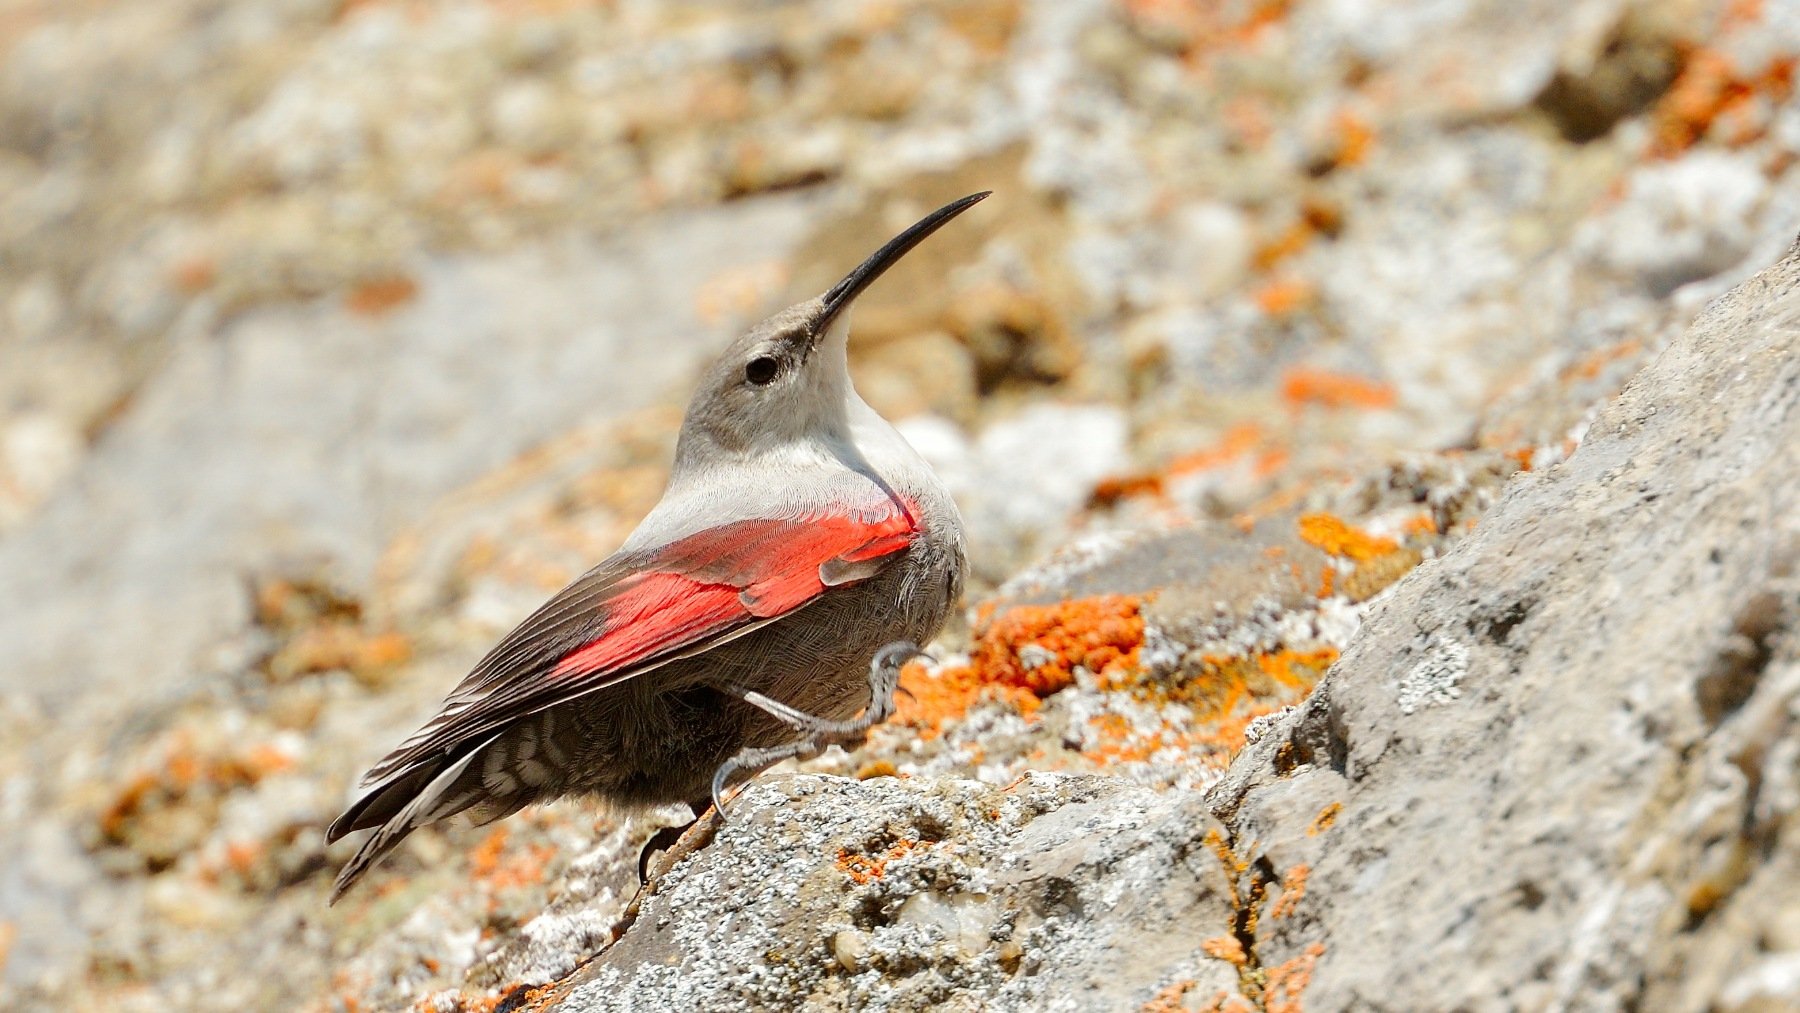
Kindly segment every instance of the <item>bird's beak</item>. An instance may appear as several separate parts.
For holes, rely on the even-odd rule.
[[[833,319],[889,268],[925,239],[953,218],[990,195],[992,191],[984,191],[961,198],[934,211],[886,243],[822,296],[822,309],[812,328],[813,341],[825,333]]]

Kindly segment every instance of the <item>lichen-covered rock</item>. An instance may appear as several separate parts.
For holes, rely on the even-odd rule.
[[[1265,962],[1292,957],[1324,939],[1307,1002],[1317,1008],[1786,1009],[1800,994],[1791,970],[1800,955],[1791,917],[1800,896],[1800,454],[1800,244],[1785,259],[1729,293],[1633,380],[1564,464],[1516,481],[1465,542],[1408,578],[1376,609],[1319,690],[1242,756],[1211,798],[1225,822],[1277,868],[1308,867],[1307,898],[1295,920],[1272,924],[1256,944]],[[1314,816],[1334,814],[1322,833]]]
[[[1800,247],[1721,300],[1632,383],[1565,463],[1514,484],[1473,534],[1406,578],[1372,610],[1323,684],[1304,703],[1259,723],[1253,741],[1206,797],[1216,824],[1181,790],[1147,794],[1120,782],[1032,775],[1002,790],[937,779],[863,782],[773,779],[746,795],[738,824],[665,876],[617,944],[541,998],[564,1010],[791,1004],[899,1009],[937,1003],[1013,1008],[1116,1008],[1194,981],[1168,998],[1200,1008],[1359,1008],[1758,1008],[1794,997],[1791,913],[1800,863],[1800,650],[1800,456],[1800,281]],[[1018,584],[1056,599],[1091,581],[1159,571],[1118,540],[1080,561]],[[1047,893],[1037,852],[1073,812],[1094,851],[1056,862],[1079,871]],[[1347,555],[1368,551],[1369,536],[1315,519],[1311,538]],[[999,911],[1043,911],[1047,896],[1063,896],[1069,932],[1050,919],[1034,935]],[[1022,976],[995,973],[996,943],[1020,941],[1035,964]],[[1175,929],[1170,919],[1220,932],[1209,944],[1158,949]],[[1137,959],[1094,958],[1093,946],[1129,936]],[[1104,992],[1084,970],[1105,965]]]
[[[1234,875],[1204,840],[1223,838],[1196,793],[1149,791],[1116,779],[1038,774],[1004,787],[941,779],[848,781],[807,775],[767,780],[743,794],[702,860],[678,864],[662,878],[621,940],[544,998],[546,1008],[577,1012],[746,1008],[842,1009],[1001,1008],[1060,1010],[1135,1008],[1173,985],[1235,993],[1238,968],[1208,957],[1209,930],[1227,934],[1233,914]]]

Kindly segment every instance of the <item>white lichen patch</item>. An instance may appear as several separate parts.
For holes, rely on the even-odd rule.
[[[1460,681],[1468,671],[1469,651],[1465,644],[1431,633],[1422,638],[1417,647],[1423,656],[1400,677],[1396,694],[1396,703],[1403,714],[1410,715],[1422,709],[1454,701],[1461,696]]]
[[[1262,715],[1254,719],[1246,725],[1244,733],[1246,744],[1253,744],[1261,740],[1271,730],[1295,710],[1295,706],[1291,705],[1276,711]]]

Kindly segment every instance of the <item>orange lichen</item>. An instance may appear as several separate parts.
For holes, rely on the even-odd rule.
[[[1160,737],[1142,740],[1134,736],[1134,730],[1125,716],[1115,713],[1103,713],[1089,718],[1088,723],[1096,741],[1082,752],[1091,761],[1102,764],[1146,761],[1161,745]]]
[[[513,981],[499,987],[490,994],[471,996],[465,994],[457,996],[457,1013],[493,1013],[502,1006],[523,1013],[542,1010],[546,1001],[555,994],[558,982],[554,981],[534,986],[526,986],[519,982]],[[432,996],[426,996],[413,1008],[421,1013],[434,1013],[438,1008]]]
[[[1253,95],[1240,94],[1224,100],[1219,111],[1220,122],[1235,135],[1242,148],[1252,151],[1260,150],[1266,146],[1274,133],[1274,121],[1265,102]]]
[[[1258,478],[1267,478],[1282,470],[1288,464],[1290,457],[1288,451],[1279,447],[1267,449],[1259,453],[1252,466],[1252,473]]]
[[[332,973],[330,980],[330,990],[337,994],[347,1013],[354,1013],[361,1008],[361,1002],[355,997],[368,991],[370,983],[366,974],[340,969]]]
[[[499,866],[500,860],[510,835],[510,828],[502,825],[489,834],[470,854],[470,872],[474,877],[483,878],[493,875]]]
[[[1311,650],[1279,649],[1242,655],[1214,654],[1200,656],[1194,669],[1178,680],[1151,676],[1134,669],[1114,669],[1097,681],[1104,691],[1122,693],[1160,710],[1171,703],[1189,708],[1189,716],[1158,721],[1147,728],[1138,728],[1122,714],[1104,713],[1088,719],[1089,743],[1081,755],[1097,764],[1146,761],[1164,749],[1187,754],[1192,762],[1222,767],[1246,744],[1246,729],[1252,721],[1304,696],[1337,658],[1337,650],[1326,647]]]
[[[919,664],[906,667],[900,683],[912,696],[899,698],[895,719],[921,727],[929,737],[983,699],[1005,699],[1027,714],[1035,710],[1039,700],[1072,685],[1077,667],[1099,674],[1117,666],[1134,664],[1145,633],[1138,597],[1106,596],[1041,605],[1021,605],[986,613],[969,664],[946,666],[932,674]],[[1029,647],[1036,663],[1028,668],[1023,657]]]
[[[1197,986],[1197,981],[1190,979],[1175,982],[1160,990],[1140,1007],[1139,1013],[1181,1013],[1186,1009],[1183,1000],[1186,994]]]
[[[1439,533],[1439,528],[1435,518],[1430,511],[1422,511],[1404,520],[1402,527],[1403,531],[1409,536],[1416,538],[1429,537]]]
[[[1221,990],[1203,1004],[1196,1013],[1255,1013],[1257,1007],[1241,994]]]
[[[218,271],[216,261],[209,255],[197,254],[179,259],[171,267],[169,276],[171,284],[182,293],[189,295],[195,295],[209,288],[216,280]]]
[[[1318,234],[1314,226],[1304,217],[1290,225],[1274,238],[1264,243],[1253,252],[1252,263],[1259,271],[1268,271],[1305,249]]]
[[[896,777],[900,775],[898,769],[892,761],[884,759],[878,759],[864,763],[856,770],[855,777],[859,780],[866,780],[881,777]]]
[[[1326,513],[1309,513],[1301,516],[1298,521],[1299,536],[1305,541],[1332,556],[1349,559],[1359,563],[1368,562],[1397,551],[1400,545],[1392,539],[1369,535],[1351,526],[1336,516]]]
[[[18,933],[16,923],[6,919],[6,921],[0,921],[0,972],[4,972],[12,947],[17,939]]]
[[[509,850],[510,829],[502,825],[488,835],[470,854],[470,873],[472,878],[485,882],[496,892],[510,890],[542,882],[548,866],[557,849],[549,843],[534,843],[520,850]]]
[[[226,845],[225,854],[226,865],[229,869],[241,876],[247,876],[255,869],[263,854],[263,846],[257,841],[234,841]]]
[[[1211,957],[1233,963],[1239,970],[1240,989],[1255,1002],[1255,1008],[1283,1013],[1300,1013],[1303,992],[1309,984],[1313,966],[1324,951],[1322,944],[1312,944],[1300,955],[1272,968],[1264,968],[1256,948],[1260,918],[1273,881],[1261,871],[1266,860],[1240,854],[1223,833],[1216,829],[1207,831],[1201,843],[1215,855],[1226,874],[1227,898],[1234,913],[1234,934],[1205,940],[1201,948]],[[1271,918],[1287,918],[1302,899],[1310,867],[1302,864],[1290,868],[1281,881],[1281,896],[1270,912]],[[1206,1009],[1223,1009],[1228,996],[1222,992]]]
[[[1187,0],[1123,0],[1120,6],[1127,21],[1161,39],[1180,40],[1182,55],[1191,68],[1199,68],[1216,52],[1237,50],[1253,45],[1261,34],[1287,16],[1292,0],[1260,0],[1244,5],[1223,5]]]
[[[1239,967],[1245,966],[1247,957],[1240,941],[1234,936],[1226,935],[1207,939],[1201,943],[1202,951],[1212,958],[1224,961]]]
[[[1766,67],[1754,74],[1741,73],[1728,54],[1715,49],[1700,47],[1688,51],[1679,74],[1651,112],[1652,136],[1651,155],[1671,158],[1687,150],[1707,135],[1718,121],[1726,119],[1737,121],[1737,128],[1727,142],[1740,145],[1757,139],[1767,128],[1768,115],[1753,115],[1756,98],[1763,97],[1776,107],[1793,94],[1796,59],[1790,55],[1771,59]]]
[[[1124,499],[1142,496],[1160,496],[1165,492],[1168,480],[1205,472],[1226,466],[1252,455],[1251,471],[1258,478],[1268,477],[1287,463],[1288,456],[1286,450],[1269,444],[1269,435],[1255,423],[1244,422],[1228,427],[1213,444],[1174,457],[1158,471],[1112,476],[1097,483],[1089,501],[1095,506],[1108,506]]]
[[[1239,854],[1221,832],[1215,829],[1207,832],[1202,844],[1212,851],[1226,873],[1229,903],[1236,914],[1238,939],[1255,940],[1262,906],[1266,896],[1267,882],[1260,876],[1247,876],[1253,864],[1249,857]],[[1254,953],[1248,953],[1247,958],[1254,960]]]
[[[1203,844],[1211,851],[1230,875],[1234,905],[1241,906],[1237,895],[1236,880],[1249,870],[1250,864],[1247,860],[1240,858],[1220,831],[1215,829],[1207,831],[1203,838]]]
[[[1278,684],[1289,688],[1310,689],[1326,669],[1338,659],[1339,651],[1331,646],[1307,651],[1285,649],[1253,655],[1260,671]]]
[[[345,669],[365,682],[378,682],[390,671],[410,658],[412,653],[412,643],[405,635],[392,631],[365,631],[353,623],[334,620],[300,631],[268,660],[267,667],[273,677],[284,680],[301,675]]]
[[[1251,534],[1261,521],[1290,509],[1305,499],[1311,491],[1313,482],[1304,479],[1286,484],[1231,518],[1231,523],[1246,535]]]
[[[132,822],[147,811],[178,802],[196,793],[210,793],[214,796],[256,784],[270,776],[293,768],[295,758],[271,743],[255,743],[234,751],[207,754],[201,751],[186,732],[177,732],[166,742],[160,762],[133,775],[100,812],[96,822],[103,838],[113,843],[123,843]]]
[[[367,629],[362,602],[319,582],[275,578],[260,583],[254,590],[255,621],[275,634],[279,645],[263,662],[264,671],[277,682],[308,674],[344,669],[366,683],[377,683],[412,656],[413,645],[408,637],[391,629]]]
[[[1263,429],[1254,423],[1242,422],[1229,427],[1212,446],[1175,457],[1164,470],[1172,477],[1202,472],[1225,465],[1258,448],[1267,438]]]
[[[1696,884],[1687,892],[1687,912],[1691,918],[1700,919],[1711,913],[1730,893],[1737,885],[1724,883],[1715,880],[1708,880]]]
[[[1356,408],[1370,410],[1381,410],[1393,407],[1397,400],[1396,390],[1389,384],[1362,377],[1309,367],[1293,367],[1284,374],[1281,393],[1284,400],[1295,409],[1315,404],[1327,408]]]
[[[1289,315],[1312,302],[1315,294],[1315,288],[1305,280],[1293,278],[1278,278],[1268,282],[1257,289],[1252,298],[1260,310],[1271,317],[1280,317]]]
[[[1354,112],[1343,108],[1333,119],[1335,149],[1330,158],[1333,167],[1353,167],[1365,161],[1372,146],[1375,135],[1371,126]]]
[[[843,850],[838,851],[834,865],[839,871],[844,872],[856,885],[867,885],[882,878],[889,863],[916,850],[929,846],[934,842],[907,840],[902,839],[878,855],[869,855]]]
[[[1090,505],[1098,507],[1111,506],[1127,499],[1148,496],[1161,496],[1164,491],[1163,477],[1152,473],[1134,473],[1103,478],[1096,483],[1090,495]]]
[[[1308,836],[1316,836],[1332,827],[1343,809],[1343,804],[1339,802],[1332,802],[1321,809],[1305,831]]]
[[[1304,897],[1307,880],[1310,874],[1310,866],[1302,863],[1290,868],[1283,876],[1281,883],[1281,894],[1270,910],[1270,917],[1278,920],[1291,916]]]
[[[1354,571],[1340,582],[1339,593],[1349,601],[1364,601],[1379,593],[1409,572],[1424,558],[1422,552],[1413,548],[1402,548],[1394,552],[1367,563],[1359,564]]]
[[[202,775],[200,758],[191,749],[191,744],[184,738],[179,739],[167,758],[168,783],[177,789],[184,790],[191,788],[199,781]]]
[[[353,287],[345,298],[345,307],[357,315],[372,317],[382,316],[415,299],[419,291],[418,283],[409,277],[394,275],[366,280]]]
[[[546,843],[536,843],[505,858],[486,880],[497,891],[511,890],[544,883],[550,863],[558,851],[553,844]]]
[[[1638,339],[1628,339],[1599,349],[1592,352],[1562,370],[1560,377],[1566,381],[1584,381],[1596,379],[1604,368],[1613,363],[1639,354],[1644,348]]]
[[[1003,612],[979,638],[974,655],[975,664],[1003,683],[1029,689],[1039,697],[1048,696],[1072,683],[1077,666],[1099,674],[1114,665],[1133,663],[1144,636],[1144,622],[1139,612],[1140,600],[1132,596],[1112,595],[1039,606],[1018,606]],[[1027,670],[1020,652],[1029,645],[1047,653],[1048,661]]]
[[[1316,962],[1325,953],[1325,945],[1314,942],[1303,953],[1268,970],[1263,998],[1265,1009],[1270,1013],[1303,1013],[1303,992],[1309,985]]]

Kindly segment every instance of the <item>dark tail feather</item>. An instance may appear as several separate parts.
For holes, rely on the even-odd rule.
[[[423,764],[384,784],[377,785],[355,800],[327,829],[325,835],[326,843],[331,844],[354,832],[382,825],[392,818],[425,788],[444,768],[448,760],[437,764]]]
[[[494,739],[489,739],[457,758],[420,766],[370,790],[333,823],[325,835],[329,843],[351,832],[368,827],[376,828],[337,876],[329,902],[333,905],[372,867],[418,827],[444,819],[476,804],[483,796],[478,776],[474,785],[461,783],[471,763]]]

